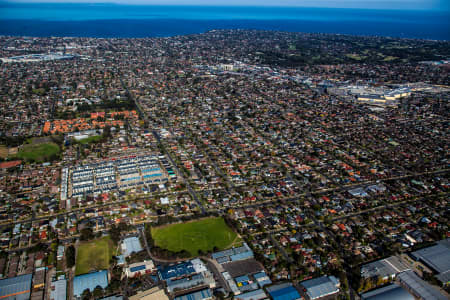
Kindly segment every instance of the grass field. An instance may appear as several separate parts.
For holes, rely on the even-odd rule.
[[[178,252],[182,250],[186,250],[193,256],[197,255],[200,249],[204,252],[211,251],[215,247],[219,248],[220,250],[228,248],[235,244],[240,243],[241,239],[227,226],[222,218],[207,218],[199,220],[159,227],[153,227],[151,231],[156,245],[162,248],[167,249],[173,252]]]
[[[91,136],[84,139],[82,139],[78,141],[77,142],[81,144],[85,144],[96,143],[100,142],[102,140],[102,136],[100,135],[96,135],[98,136]]]
[[[109,236],[104,237],[87,242],[82,242],[79,246],[77,250],[76,261],[76,269],[75,271],[76,275],[84,274],[89,272],[93,270],[99,270],[108,269],[110,262],[111,257],[116,254],[116,249],[113,244]]]
[[[34,144],[24,144],[19,151],[16,156],[21,159],[32,162],[42,162],[49,161],[53,158],[57,157],[60,153],[60,149],[58,145],[52,142],[48,143]]]

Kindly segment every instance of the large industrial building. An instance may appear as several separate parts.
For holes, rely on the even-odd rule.
[[[194,268],[193,264],[189,261],[188,261],[164,268],[159,270],[158,273],[160,280],[164,280],[181,278],[196,273],[196,271]]]
[[[206,300],[213,299],[213,294],[211,290],[209,289],[205,289],[198,291],[194,292],[179,296],[174,298],[174,300]]]
[[[425,248],[411,253],[411,255],[415,260],[423,263],[437,273],[436,278],[444,285],[448,285],[450,282],[450,238],[439,241],[437,245]]]
[[[398,274],[397,278],[401,285],[403,286],[412,294],[418,299],[425,300],[445,300],[448,298],[443,295],[434,287],[429,284],[423,280],[412,271],[410,270]]]
[[[293,283],[284,283],[276,285],[267,288],[267,290],[271,297],[275,300],[293,300],[302,299],[302,298],[297,290],[292,284]]]
[[[361,267],[361,277],[366,279],[369,278],[380,278],[386,280],[394,279],[396,275],[402,272],[410,269],[398,256],[392,256],[387,258],[366,264]]]
[[[339,293],[340,282],[336,277],[332,276],[324,276],[312,279],[301,282],[301,284],[304,288],[305,293],[310,300],[318,299]]]
[[[32,282],[32,274],[27,274],[19,276],[0,280],[0,299],[5,300],[26,300],[30,299],[30,295]]]
[[[212,295],[210,289],[215,288],[216,282],[212,273],[208,270],[206,266],[201,260],[197,258],[190,261],[186,261],[178,264],[159,269],[158,274],[160,279],[166,283],[168,293],[173,296],[180,299],[210,299],[211,295]],[[197,291],[201,289],[205,293],[190,293],[194,290]]]
[[[415,300],[415,299],[409,292],[399,285],[397,284],[392,284],[369,292],[368,292],[361,295],[361,299],[364,300],[393,300],[391,299],[400,300]]]

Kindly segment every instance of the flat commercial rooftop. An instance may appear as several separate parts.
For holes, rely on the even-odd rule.
[[[402,287],[397,284],[393,284],[362,294],[361,297],[362,300],[389,300],[393,299],[398,300],[415,300],[415,298],[406,290]]]
[[[324,276],[312,279],[301,282],[301,285],[307,290],[306,292],[311,299],[315,299],[334,294],[339,292],[339,288],[337,286],[339,282],[334,276]]]
[[[51,283],[51,287],[50,298],[55,300],[62,299],[66,299],[67,287],[67,283],[66,279],[61,279]]]
[[[212,295],[212,293],[210,289],[206,289],[202,290],[188,294],[176,297],[175,300],[196,300],[211,299]]]
[[[445,273],[450,271],[450,238],[438,242],[437,245],[429,247],[416,251],[412,252],[411,255],[414,259],[421,261],[434,270],[438,273]]]
[[[271,297],[275,300],[290,300],[301,299],[301,296],[291,283],[284,283],[276,285],[275,285],[268,288],[267,289]]]
[[[413,271],[409,270],[399,274],[397,277],[402,285],[406,286],[414,294],[424,300],[446,300],[447,298],[441,294],[438,290],[417,276]]]
[[[25,299],[29,299],[30,295],[32,276],[32,274],[27,274],[19,276],[0,280],[0,299],[13,300],[11,299],[18,300]]]
[[[159,270],[159,273],[161,280],[165,280],[173,278],[181,277],[187,275],[192,274],[196,272],[192,263],[190,262],[186,262],[175,265],[167,267],[161,270]]]
[[[389,277],[410,269],[407,265],[402,262],[399,258],[395,256],[391,256],[391,257],[384,259],[376,261],[363,265],[361,269],[361,276],[365,278],[370,278],[378,276],[382,278]]]

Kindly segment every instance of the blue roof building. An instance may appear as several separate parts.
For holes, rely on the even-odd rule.
[[[258,288],[258,287],[257,283],[253,282],[251,282],[249,277],[247,275],[243,275],[245,276],[242,276],[234,278],[235,281],[239,290],[242,292],[244,292],[254,290]]]
[[[262,288],[263,286],[271,284],[272,282],[265,272],[263,271],[255,274],[253,274],[254,279],[257,281],[258,285]]]
[[[92,292],[98,286],[105,288],[108,286],[108,273],[107,269],[102,271],[75,276],[73,282],[73,295],[76,297],[80,297],[84,290],[88,289]]]
[[[5,300],[25,300],[30,299],[30,294],[32,279],[32,274],[27,274],[19,276],[0,280],[0,299]]]
[[[301,299],[301,297],[298,291],[294,287],[291,283],[282,283],[284,284],[280,284],[267,288],[267,290],[272,298],[275,300],[292,300]]]
[[[178,278],[192,274],[196,273],[192,263],[190,261],[186,262],[180,263],[179,264],[172,266],[167,267],[158,271],[159,276],[161,280],[165,280],[169,279]]]

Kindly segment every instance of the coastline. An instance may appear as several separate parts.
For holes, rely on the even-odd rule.
[[[182,35],[197,34],[216,29],[248,29],[312,33],[340,34],[364,36],[374,36],[450,41],[450,29],[442,28],[440,24],[407,24],[395,22],[371,22],[343,21],[317,21],[279,20],[191,20],[170,18],[171,19],[121,19],[101,20],[67,21],[27,20],[20,19],[0,20],[0,35],[7,36],[20,36],[41,37],[54,36],[65,37],[122,38],[167,37]]]

